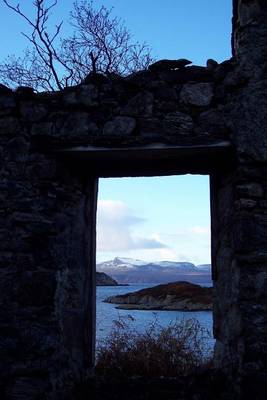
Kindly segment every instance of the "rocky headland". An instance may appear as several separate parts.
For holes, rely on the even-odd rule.
[[[101,272],[96,272],[96,285],[99,286],[118,286],[118,282],[114,279],[105,273]]]
[[[168,284],[158,285],[151,288],[147,288],[134,292],[129,293],[122,295],[108,297],[103,301],[110,303],[118,304],[118,309],[156,310],[197,311],[207,311],[212,310],[212,288],[208,287],[205,287],[187,282],[173,282]]]

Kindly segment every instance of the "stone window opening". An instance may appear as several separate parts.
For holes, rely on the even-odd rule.
[[[212,286],[211,274],[207,273],[207,269],[196,271],[196,265],[205,264],[211,264],[210,258],[210,208],[209,175],[182,175],[122,177],[113,179],[107,178],[99,178],[98,185],[97,219],[96,284],[96,349],[108,336],[107,332],[111,332],[112,328],[128,327],[136,331],[144,332],[144,328],[153,323],[157,317],[159,325],[166,326],[175,321],[194,319],[199,322],[202,328],[209,330],[209,355],[213,352],[214,341],[212,332],[213,326],[213,320],[212,311],[168,311],[158,314],[158,310],[149,310],[115,309],[121,305],[102,302],[110,297],[176,281],[187,281],[197,285]],[[190,252],[193,241],[196,248],[195,253],[204,246],[209,247],[204,256],[199,254],[199,261],[188,261],[180,259],[174,259],[169,245],[160,242],[161,238],[151,239],[139,238],[142,233],[142,219],[147,217],[146,213],[137,215],[133,208],[138,209],[145,202],[144,209],[149,213],[145,205],[154,199],[157,203],[156,212],[161,221],[167,213],[165,206],[173,210],[175,199],[177,204],[173,218],[177,223],[177,238],[173,240],[180,241],[178,248],[186,253]],[[165,254],[165,261],[183,262],[183,267],[188,268],[187,275],[175,275],[171,270],[172,266],[168,269],[169,279],[163,275],[161,270],[156,277],[155,272],[146,271],[147,276],[137,277],[144,283],[132,282],[135,278],[127,271],[133,267],[134,260],[146,261],[149,250],[135,250],[131,248],[137,246],[137,240],[147,240],[146,245],[156,246],[154,262],[164,261],[160,253]],[[127,204],[127,195],[122,195],[129,192],[138,193],[136,202]],[[114,282],[104,281],[110,277],[114,279],[123,286],[110,286]],[[136,232],[136,223],[141,225]],[[179,189],[186,192],[179,195]],[[97,363],[97,350],[94,357]],[[196,205],[202,203],[198,210]],[[169,211],[167,218],[171,220]],[[99,276],[104,273],[108,276]],[[198,193],[201,188],[203,193]],[[191,224],[185,219],[190,220]]]

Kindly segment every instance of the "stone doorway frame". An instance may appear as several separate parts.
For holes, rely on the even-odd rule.
[[[88,359],[91,359],[88,371],[94,370],[95,356],[96,322],[96,222],[98,187],[98,178],[105,178],[119,177],[164,176],[193,174],[208,175],[210,179],[210,203],[211,225],[211,251],[212,265],[216,266],[216,250],[217,240],[213,238],[217,231],[218,223],[217,219],[218,215],[216,209],[216,193],[213,187],[213,177],[217,174],[226,176],[234,170],[235,162],[235,156],[233,148],[230,142],[224,141],[217,145],[183,146],[168,146],[157,144],[139,147],[119,148],[86,146],[63,149],[56,153],[56,157],[77,174],[83,174],[90,183],[90,198],[88,206],[88,241],[89,247],[87,252],[89,269],[87,293],[89,301],[87,308],[91,311],[88,315],[87,328]],[[222,164],[226,157],[228,161],[227,165]],[[91,171],[90,174],[85,173],[87,169]],[[213,267],[212,276],[216,276]]]

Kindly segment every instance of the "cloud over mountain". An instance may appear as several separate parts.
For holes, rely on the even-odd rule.
[[[160,249],[167,248],[168,246],[156,238],[150,237],[139,237],[134,234],[133,229],[135,225],[144,223],[146,219],[136,216],[135,213],[130,209],[129,209],[125,203],[121,201],[105,200],[99,200],[98,205],[97,236],[97,245],[100,252],[133,250],[142,249]]]

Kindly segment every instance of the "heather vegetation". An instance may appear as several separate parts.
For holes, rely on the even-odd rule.
[[[210,337],[210,333],[200,325],[198,321],[194,319],[185,319],[178,321],[171,322],[167,327],[162,327],[156,318],[143,333],[137,332],[132,326],[133,319],[130,315],[127,319],[121,319],[114,321],[114,325],[110,335],[98,345],[97,352],[96,373],[98,375],[116,378],[141,377],[147,378],[168,377],[178,377],[185,376],[192,373],[197,369],[211,365],[211,355],[207,350],[207,341]]]

